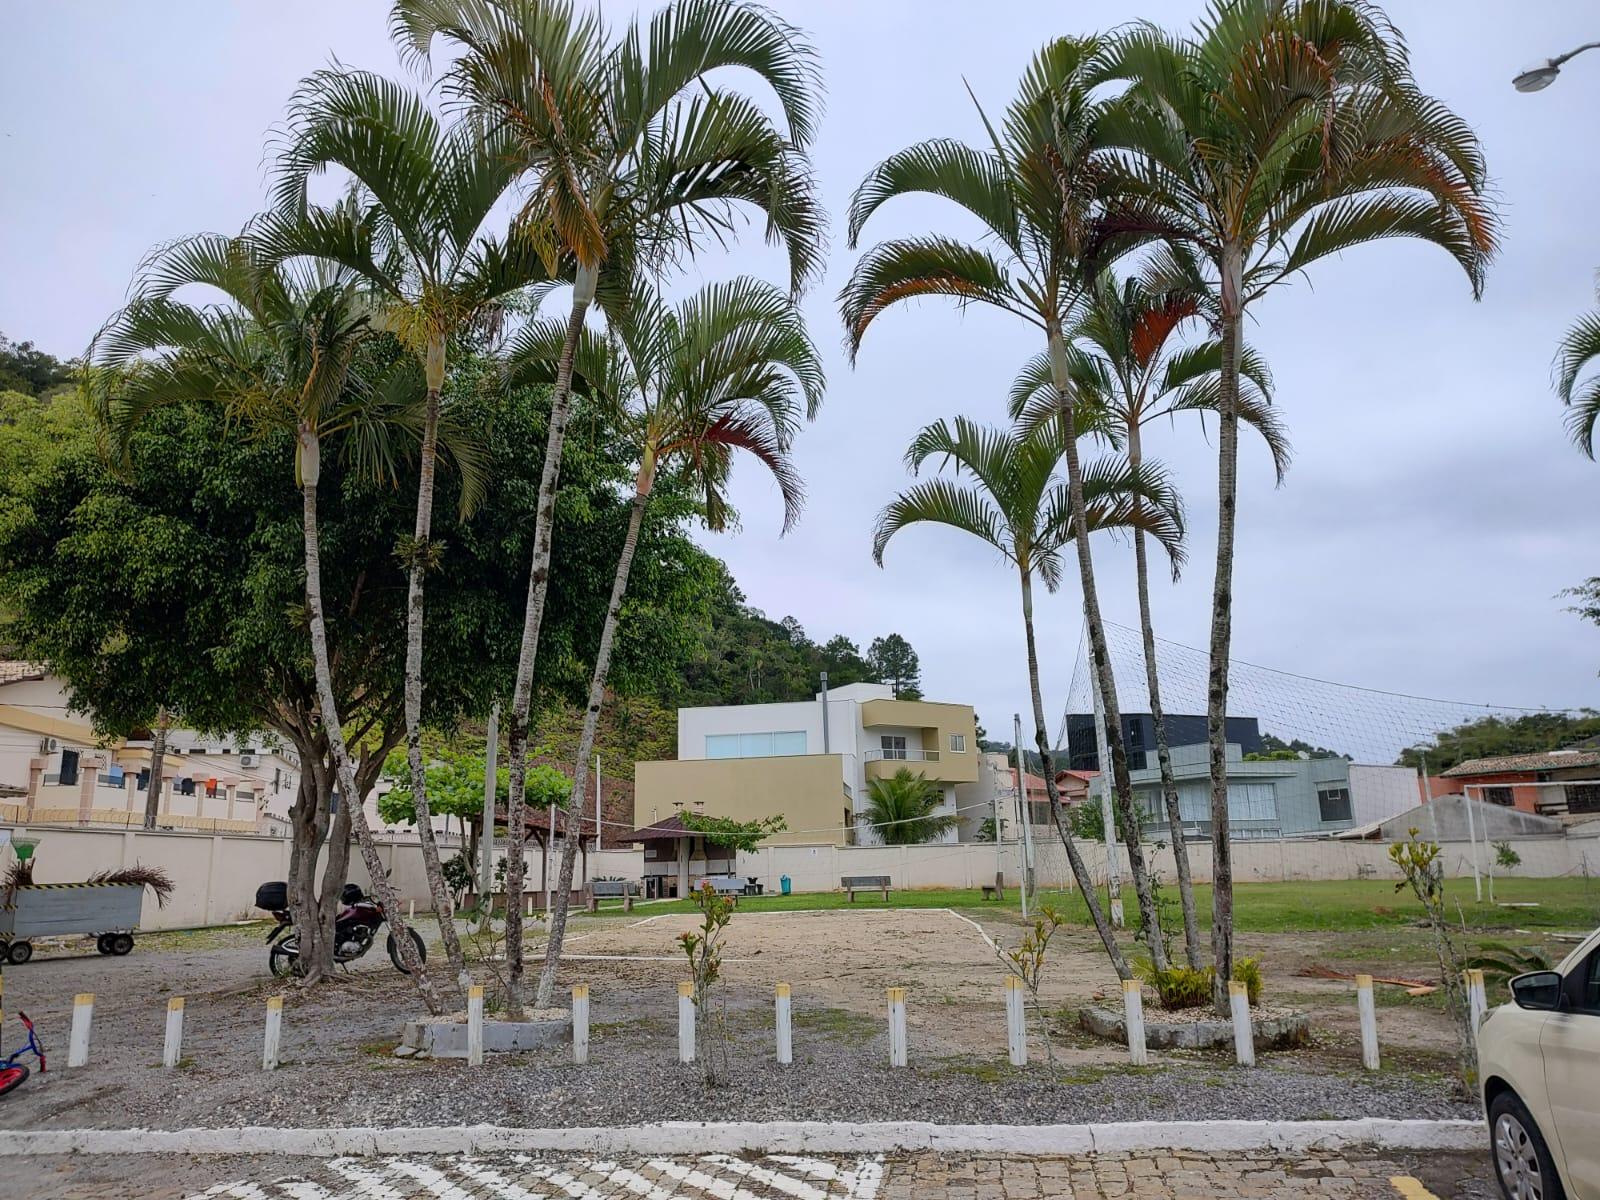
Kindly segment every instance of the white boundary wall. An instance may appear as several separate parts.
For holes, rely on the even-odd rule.
[[[176,882],[175,892],[165,908],[159,908],[147,888],[139,928],[149,930],[192,927],[267,916],[252,906],[258,884],[286,878],[290,852],[288,840],[270,837],[166,831],[133,831],[47,826],[10,827],[10,836],[40,839],[34,855],[36,882],[80,882],[94,872],[139,864],[164,868]],[[379,843],[379,853],[403,902],[415,899],[420,907],[431,907],[430,895],[422,869],[419,845],[415,842]],[[371,882],[358,852],[352,848],[349,878],[365,887]],[[10,849],[0,848],[0,867],[11,861]]]

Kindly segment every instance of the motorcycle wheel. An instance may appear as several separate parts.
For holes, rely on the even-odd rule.
[[[295,973],[298,954],[297,937],[289,936],[274,944],[269,953],[269,965],[272,975],[277,978],[287,978]]]
[[[398,953],[398,944],[394,935],[390,933],[387,939],[387,947],[389,956],[396,970],[403,974],[410,974]],[[407,931],[411,939],[414,952],[419,962],[426,963],[426,950],[423,941],[414,928]]]

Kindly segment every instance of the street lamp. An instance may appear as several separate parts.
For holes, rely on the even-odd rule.
[[[1580,46],[1565,54],[1549,59],[1544,63],[1522,71],[1513,78],[1513,85],[1519,92],[1530,93],[1542,90],[1550,85],[1558,75],[1561,65],[1586,50],[1600,48],[1600,42],[1592,42]]]

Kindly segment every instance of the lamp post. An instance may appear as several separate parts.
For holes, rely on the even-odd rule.
[[[1549,59],[1544,63],[1522,71],[1513,78],[1513,85],[1519,92],[1530,93],[1542,90],[1550,85],[1558,75],[1562,65],[1577,55],[1587,50],[1600,48],[1600,41],[1583,44],[1564,54]]]

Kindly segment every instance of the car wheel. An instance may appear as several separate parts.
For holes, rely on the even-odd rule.
[[[1497,1095],[1488,1108],[1496,1173],[1503,1195],[1509,1200],[1566,1200],[1554,1163],[1542,1134],[1520,1098],[1508,1090]]]

